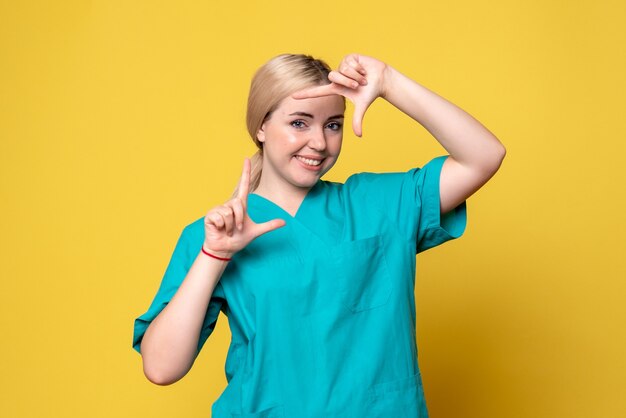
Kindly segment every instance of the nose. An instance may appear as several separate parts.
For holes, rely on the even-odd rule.
[[[308,143],[309,147],[312,149],[320,152],[325,150],[327,145],[325,134],[323,127],[319,127],[310,131],[310,135]]]

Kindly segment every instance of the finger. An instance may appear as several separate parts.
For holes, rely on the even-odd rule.
[[[359,87],[359,82],[345,75],[338,71],[331,71],[328,77],[332,82],[337,84],[351,89],[355,89]],[[361,76],[358,77],[361,78]]]
[[[247,197],[249,192],[249,188],[251,165],[249,158],[244,158],[244,164],[242,174],[239,181],[237,197],[242,200],[247,201]]]
[[[224,221],[225,226],[224,227],[227,234],[227,235],[231,236],[233,232],[233,227],[235,222],[234,219],[234,214],[231,207],[227,206],[223,206],[219,211]]]
[[[365,76],[367,73],[365,69],[359,60],[359,56],[357,54],[353,54],[348,56],[347,56],[345,60],[348,64],[361,74]]]
[[[222,229],[224,226],[224,221],[222,217],[218,212],[214,211],[211,211],[207,216],[207,217],[212,224],[218,229]]]
[[[261,235],[279,228],[285,226],[286,224],[285,220],[281,219],[274,219],[267,222],[256,224],[255,225],[253,233],[254,239]]]
[[[321,86],[317,86],[301,90],[294,93],[290,96],[294,99],[303,99],[310,98],[327,96],[335,94],[339,94],[336,88],[336,86],[332,84],[326,84]]]
[[[234,214],[234,221],[237,229],[241,231],[243,227],[244,218],[245,214],[243,203],[240,199],[233,199],[231,202],[232,209]]]
[[[367,80],[357,69],[359,64],[354,61],[348,61],[341,64],[339,71],[340,73],[352,79],[357,81],[361,85],[367,85]]]
[[[365,114],[369,105],[365,106],[358,104],[355,107],[353,115],[352,126],[354,132],[358,137],[362,137],[362,122]]]

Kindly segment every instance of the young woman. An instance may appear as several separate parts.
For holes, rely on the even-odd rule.
[[[417,358],[414,290],[415,254],[462,235],[466,224],[466,200],[496,173],[506,153],[498,139],[467,113],[379,60],[351,53],[334,72],[323,62],[304,55],[279,55],[260,68],[252,80],[247,113],[248,131],[259,149],[251,162],[246,159],[239,184],[232,198],[184,228],[157,293],[148,311],[135,320],[133,348],[142,354],[144,373],[150,381],[163,386],[177,381],[187,373],[216,324],[220,310],[227,316],[232,336],[225,367],[228,385],[212,407],[212,417],[427,417],[427,412]],[[320,179],[336,162],[341,150],[345,97],[355,104],[352,130],[361,137],[361,123],[368,106],[380,96],[424,126],[449,153],[407,172],[354,174],[343,184]]]

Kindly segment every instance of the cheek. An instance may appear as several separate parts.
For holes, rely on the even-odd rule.
[[[330,142],[329,147],[330,148],[332,153],[337,155],[340,153],[342,146],[342,137],[341,135],[337,137],[339,138],[335,138]]]
[[[271,137],[278,146],[291,145],[296,145],[303,141],[304,135],[305,134],[297,132],[289,131],[278,131],[273,133]]]
[[[299,144],[302,140],[303,135],[300,133],[287,133],[284,138],[287,143],[291,145],[295,145]]]

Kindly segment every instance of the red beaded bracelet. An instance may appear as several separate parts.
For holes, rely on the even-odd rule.
[[[229,261],[232,259],[230,258],[226,258],[217,256],[209,253],[210,252],[205,251],[203,245],[201,249],[203,253],[213,258],[223,261]]]

